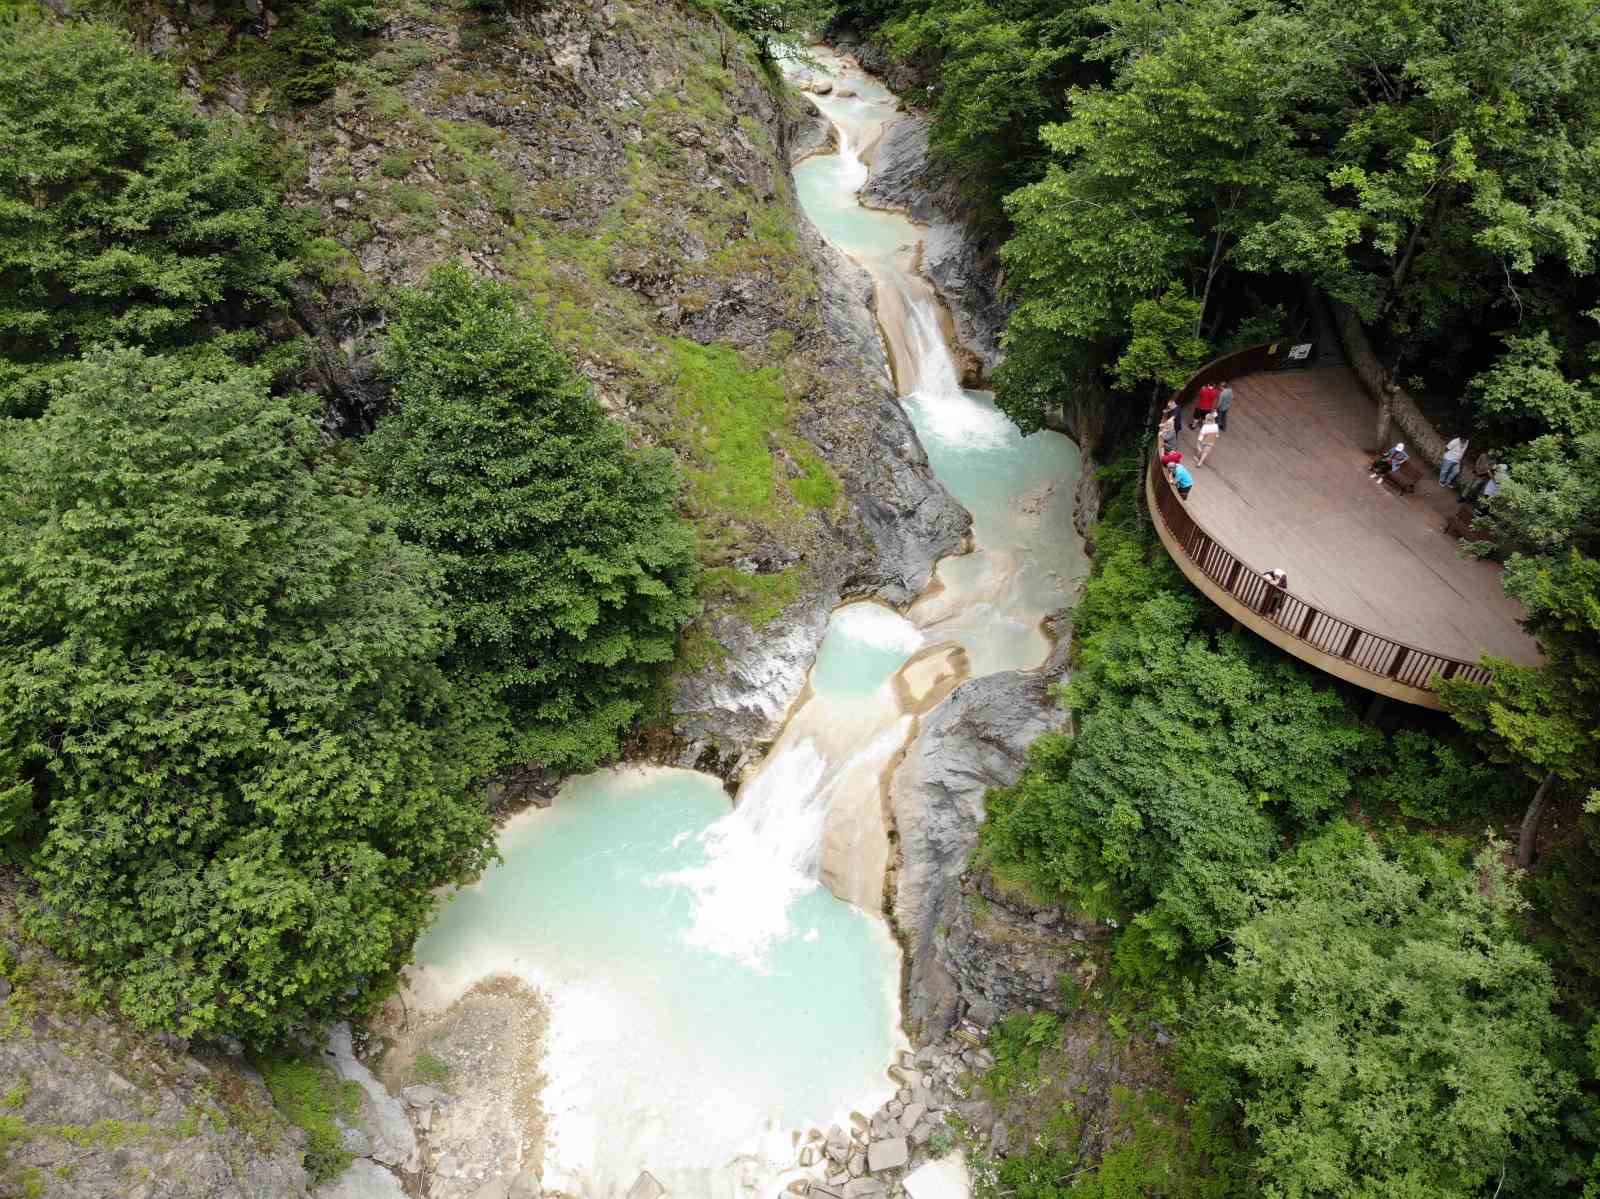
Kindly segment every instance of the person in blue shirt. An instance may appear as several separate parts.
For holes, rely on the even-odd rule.
[[[1176,486],[1181,500],[1186,502],[1193,485],[1193,478],[1185,466],[1180,463],[1175,463],[1170,468],[1170,477]]]

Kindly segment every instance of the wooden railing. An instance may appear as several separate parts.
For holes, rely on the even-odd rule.
[[[1193,518],[1186,504],[1180,499],[1154,453],[1148,466],[1155,513],[1190,563],[1225,592],[1262,618],[1305,645],[1382,679],[1427,691],[1435,678],[1488,682],[1491,673],[1476,663],[1426,651],[1373,632],[1324,611],[1303,598],[1267,583],[1259,569],[1252,567],[1220,543]],[[1253,347],[1212,361],[1190,378],[1174,395],[1182,403],[1203,383],[1236,378],[1278,365],[1278,343]]]

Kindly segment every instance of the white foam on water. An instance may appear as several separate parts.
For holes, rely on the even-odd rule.
[[[924,640],[923,634],[913,622],[892,609],[879,603],[864,602],[844,605],[836,609],[830,619],[829,637],[838,636],[872,647],[903,652],[909,655],[921,647]]]
[[[687,945],[734,957],[755,968],[762,968],[770,943],[791,933],[789,910],[796,899],[816,885],[816,864],[827,793],[822,783],[830,765],[811,740],[802,740],[779,747],[744,788],[734,809],[699,835],[706,852],[706,864],[658,876],[653,882],[687,887],[693,894],[691,923],[682,936]]]
[[[752,969],[765,971],[773,944],[796,933],[790,914],[796,900],[817,888],[820,850],[829,810],[843,786],[875,786],[877,772],[900,747],[911,724],[889,711],[890,722],[842,761],[831,760],[810,736],[786,735],[740,792],[734,809],[699,835],[707,856],[704,864],[659,875],[650,882],[687,888],[692,894],[691,923],[683,934],[684,944],[737,959]]]

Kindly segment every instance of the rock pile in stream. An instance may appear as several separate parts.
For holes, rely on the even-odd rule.
[[[818,1172],[818,1177],[791,1182],[789,1192],[817,1199],[897,1199],[907,1194],[903,1179],[925,1163],[945,1157],[976,1131],[987,1141],[993,1140],[994,1105],[972,1094],[972,1079],[994,1064],[994,1058],[983,1045],[983,1031],[965,1021],[944,1041],[914,1052],[904,1051],[888,1073],[900,1085],[895,1095],[871,1116],[851,1113],[851,1126],[809,1130],[798,1152],[798,1165]]]

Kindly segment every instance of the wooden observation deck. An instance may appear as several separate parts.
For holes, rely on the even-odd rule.
[[[1197,466],[1196,430],[1186,422],[1178,443],[1196,483],[1186,503],[1181,501],[1152,454],[1145,487],[1157,531],[1171,557],[1195,586],[1241,624],[1312,666],[1381,695],[1432,708],[1443,707],[1430,688],[1435,678],[1487,679],[1477,660],[1483,651],[1532,665],[1542,661],[1536,642],[1520,628],[1521,607],[1502,591],[1498,564],[1462,557],[1442,528],[1456,510],[1456,497],[1427,472],[1412,496],[1368,478],[1378,408],[1346,366],[1278,369],[1277,346],[1257,346],[1211,362],[1179,389],[1177,399],[1186,403],[1203,383],[1231,379],[1235,394],[1228,425],[1203,468]],[[1261,572],[1277,567],[1288,572],[1288,594],[1266,585]]]

